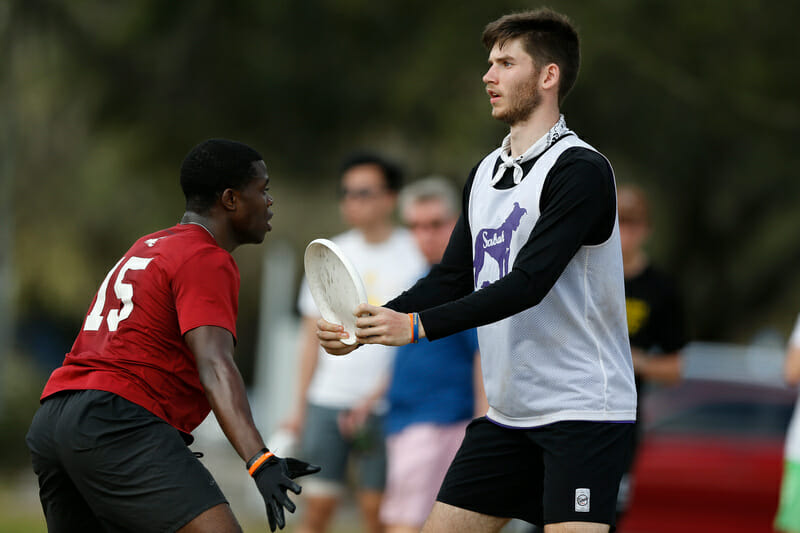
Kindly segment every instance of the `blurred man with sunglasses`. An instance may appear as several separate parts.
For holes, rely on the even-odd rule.
[[[303,321],[299,351],[299,379],[294,409],[284,427],[299,437],[301,448],[322,467],[322,476],[314,483],[304,485],[306,506],[297,532],[318,533],[328,529],[348,482],[348,474],[353,472],[364,532],[380,532],[379,510],[386,477],[386,455],[381,417],[386,409],[384,398],[395,347],[368,346],[344,358],[331,356],[321,350],[316,336],[318,312],[304,280],[299,300]],[[340,209],[343,220],[351,229],[332,239],[355,264],[366,286],[369,301],[376,304],[385,303],[413,284],[426,263],[408,230],[396,226],[393,218],[403,174],[395,164],[374,153],[357,153],[347,158],[341,166]]]

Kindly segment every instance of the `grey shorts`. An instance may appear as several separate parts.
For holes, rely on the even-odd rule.
[[[49,532],[169,532],[177,530],[211,507],[227,502],[212,476],[188,448],[177,430],[145,409],[114,394],[94,389],[57,394],[46,399],[35,415],[26,438],[39,484],[41,501]]]
[[[345,438],[341,433],[338,426],[338,416],[346,410],[308,404],[301,444],[302,456],[308,462],[321,466],[321,471],[303,484],[304,493],[313,495],[332,491],[337,492],[345,486],[351,472],[359,489],[368,490],[383,491],[386,480],[386,449],[381,417],[374,415],[369,416],[363,429],[353,438]]]

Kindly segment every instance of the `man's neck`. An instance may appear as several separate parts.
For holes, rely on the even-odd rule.
[[[510,129],[511,139],[511,157],[517,157],[521,155],[549,131],[559,120],[560,112],[557,106],[547,108],[542,104],[535,109],[527,120],[512,125]]]
[[[379,244],[387,241],[390,237],[395,227],[388,221],[384,223],[370,225],[365,228],[359,228],[359,230],[362,234],[366,242],[373,244]]]
[[[181,219],[180,224],[191,224],[200,226],[210,233],[220,247],[231,253],[237,247],[239,243],[234,240],[229,234],[224,226],[217,221],[213,216],[200,214],[192,211],[186,211]]]

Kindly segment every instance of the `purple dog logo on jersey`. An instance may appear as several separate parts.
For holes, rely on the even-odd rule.
[[[498,263],[499,269],[499,278],[505,277],[509,269],[510,243],[512,235],[519,227],[522,216],[528,212],[515,201],[512,211],[499,228],[481,229],[476,235],[474,253],[474,272],[475,284],[477,285],[480,272],[483,268],[486,253]],[[481,287],[482,288],[491,283],[486,280]]]

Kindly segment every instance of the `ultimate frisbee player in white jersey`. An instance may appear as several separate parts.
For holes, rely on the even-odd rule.
[[[613,171],[606,159],[567,128],[559,106],[577,78],[579,62],[578,34],[567,18],[546,8],[502,17],[487,26],[482,37],[489,53],[489,68],[483,78],[495,118],[510,124],[509,136],[474,168],[464,188],[463,210],[441,263],[409,290],[382,307],[363,305],[356,310],[359,344],[403,345],[424,336],[434,340],[471,327],[478,327],[484,381],[490,407],[487,416],[472,421],[422,532],[498,532],[511,517],[544,526],[545,533],[597,533],[613,531],[618,484],[631,454],[636,406],[636,392],[626,324],[623,275]],[[329,354],[344,355],[358,347],[345,345],[338,340],[347,335],[337,326],[320,320],[318,337]]]

